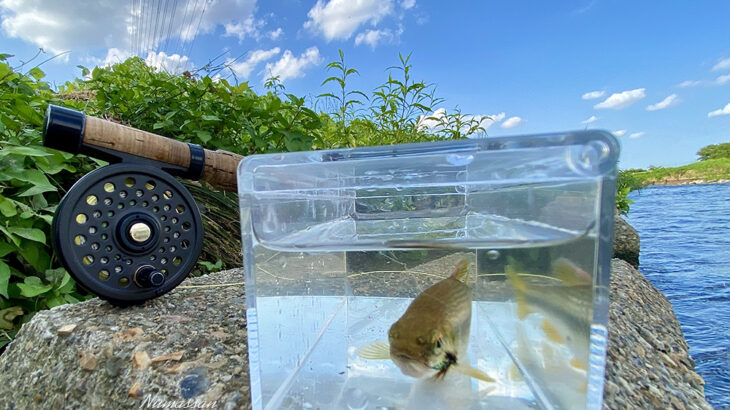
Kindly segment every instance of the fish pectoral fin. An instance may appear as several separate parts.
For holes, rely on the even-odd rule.
[[[496,382],[496,380],[490,377],[485,373],[480,370],[475,368],[468,365],[460,364],[453,364],[452,367],[455,371],[480,380],[487,382]]]
[[[390,348],[388,343],[383,341],[376,341],[363,346],[358,349],[358,356],[364,359],[377,360],[381,360],[390,359]]]

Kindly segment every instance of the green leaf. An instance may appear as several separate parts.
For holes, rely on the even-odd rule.
[[[0,226],[0,231],[4,233],[7,238],[11,241],[12,241],[15,246],[18,247],[21,245],[21,239],[10,232],[9,232],[7,228],[1,225]]]
[[[212,137],[210,133],[211,132],[198,130],[194,132],[196,135],[203,143],[204,144],[211,140]]]
[[[5,228],[11,233],[18,236],[29,240],[34,241],[45,244],[46,240],[45,234],[42,230],[35,228],[28,228],[9,226]]]
[[[80,300],[70,294],[64,294],[63,296],[65,300],[69,303],[76,303]]]
[[[45,74],[39,67],[35,67],[31,69],[28,74],[30,75],[37,80],[41,80],[44,76],[45,78]]]
[[[8,146],[0,150],[0,157],[12,154],[17,155],[21,155],[35,157],[42,157],[54,155],[42,147],[26,146]]]
[[[34,185],[45,185],[49,186],[52,184],[50,182],[42,171],[35,169],[25,169],[20,171],[14,170],[6,172],[2,179],[3,180],[12,179],[16,179],[23,182],[28,182]]]
[[[4,262],[0,260],[0,294],[7,299],[9,299],[7,291],[8,287],[9,281],[11,274],[9,266]]]
[[[18,283],[17,286],[21,291],[21,295],[27,298],[32,298],[50,291],[54,287],[51,285],[44,285],[40,278],[33,276],[29,276],[25,278],[24,283]]]
[[[12,72],[12,70],[8,64],[4,63],[0,63],[0,81],[1,81]],[[1,62],[4,59],[0,59]]]
[[[54,293],[54,294],[46,296],[45,299],[46,304],[48,308],[51,308],[65,304],[66,304],[66,300],[60,295]]]
[[[18,195],[21,197],[31,196],[39,194],[46,192],[54,192],[58,189],[52,185],[35,185]]]
[[[220,119],[220,118],[214,115],[202,115],[201,119],[208,121],[219,121]]]
[[[0,240],[0,258],[1,258],[7,255],[12,252],[16,249],[14,246],[7,242],[3,240]]]
[[[58,290],[60,294],[66,294],[72,292],[74,288],[74,281],[72,280],[70,275],[66,272],[64,275],[60,285],[58,286]],[[62,269],[64,268],[59,268]]]
[[[0,213],[6,217],[11,217],[17,215],[17,210],[15,202],[1,195],[0,196]]]

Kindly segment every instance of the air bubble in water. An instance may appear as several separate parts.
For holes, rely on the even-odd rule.
[[[368,399],[365,393],[361,389],[357,388],[349,388],[345,393],[345,399],[347,406],[348,410],[362,410],[368,408]]]
[[[491,260],[495,260],[499,258],[500,256],[500,252],[496,250],[489,250],[487,253],[487,258]]]

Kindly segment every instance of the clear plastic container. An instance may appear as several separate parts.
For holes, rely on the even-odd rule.
[[[601,408],[607,336],[609,276],[612,247],[616,166],[619,149],[614,137],[600,130],[568,133],[252,156],[242,161],[238,171],[247,307],[251,394],[254,409],[294,408],[389,409],[454,408],[462,409]],[[377,341],[389,342],[389,328],[402,316],[410,303],[430,286],[448,277],[456,264],[468,260],[468,286],[471,291],[470,335],[455,359],[487,374],[493,382],[470,377],[448,367],[440,377],[413,378],[404,374],[393,360],[364,359],[359,350]],[[423,323],[439,321],[429,317]]]

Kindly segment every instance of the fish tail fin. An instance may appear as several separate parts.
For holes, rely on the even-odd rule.
[[[568,285],[588,285],[592,284],[592,278],[590,274],[583,270],[570,260],[564,257],[561,257],[552,263],[553,276],[560,280]]]
[[[383,341],[376,341],[363,346],[358,349],[358,356],[364,359],[377,360],[381,360],[390,359],[390,348],[388,343]]]
[[[517,309],[518,318],[523,319],[529,313],[529,309],[527,303],[525,294],[527,285],[518,275],[516,271],[508,264],[505,268],[505,274],[508,280],[511,284],[515,290],[516,295]]]
[[[453,270],[450,276],[458,280],[462,280],[463,277],[467,276],[467,280],[468,282],[467,270],[468,272],[469,261],[466,259],[461,259],[456,265]]]
[[[471,377],[487,382],[492,383],[497,381],[492,378],[482,371],[468,365],[455,363],[451,366],[458,372]]]

